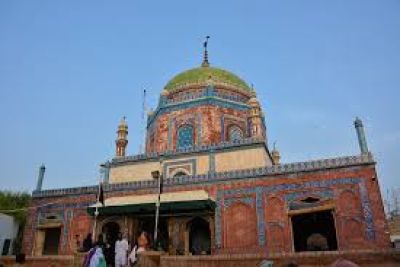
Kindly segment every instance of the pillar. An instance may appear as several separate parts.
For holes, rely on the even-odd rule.
[[[355,121],[354,120],[354,124],[356,131],[357,135],[360,149],[362,155],[363,154],[368,153],[368,149],[367,144],[365,133],[362,120],[357,117]]]

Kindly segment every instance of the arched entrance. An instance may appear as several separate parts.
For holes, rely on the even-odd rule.
[[[115,253],[114,255],[115,247],[115,242],[116,242],[118,238],[118,234],[120,233],[120,226],[117,222],[109,221],[102,226],[103,241],[107,242],[110,246],[105,252],[104,250],[104,255],[108,264],[113,264],[115,260]]]
[[[109,222],[105,224],[104,224],[102,228],[102,233],[105,234],[106,240],[103,240],[105,241],[107,240],[110,244],[114,244],[118,238],[118,234],[120,231],[120,227],[118,223],[114,222]]]
[[[337,250],[337,243],[335,226],[332,211],[322,211],[297,215],[291,217],[293,229],[294,247],[296,252],[305,251],[314,251]]]
[[[158,243],[154,245],[154,228],[155,222],[154,217],[144,217],[139,219],[136,235],[137,236],[143,231],[147,232],[147,233],[151,239],[149,243],[155,247],[155,248],[159,250],[168,251],[169,244],[168,223],[166,219],[167,218],[161,217],[159,218],[158,227]]]
[[[200,255],[211,254],[211,236],[209,224],[206,220],[197,217],[190,221],[187,225],[189,233],[189,251],[194,255]]]

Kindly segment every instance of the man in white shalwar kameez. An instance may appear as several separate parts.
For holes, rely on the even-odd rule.
[[[127,253],[129,249],[129,245],[125,235],[123,239],[121,233],[119,233],[118,239],[115,244],[115,267],[126,267],[127,265]]]

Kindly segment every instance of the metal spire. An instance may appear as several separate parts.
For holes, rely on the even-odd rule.
[[[209,65],[208,56],[208,52],[207,48],[208,44],[208,40],[210,37],[211,36],[206,36],[206,39],[204,43],[203,42],[204,52],[203,61],[201,66],[204,67],[208,67]]]

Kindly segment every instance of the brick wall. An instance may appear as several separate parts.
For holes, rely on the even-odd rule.
[[[387,250],[385,251],[360,251],[338,252],[316,252],[279,254],[271,256],[263,254],[220,255],[206,256],[161,256],[160,267],[179,267],[183,266],[202,267],[225,267],[229,266],[242,267],[260,266],[265,260],[272,261],[275,267],[285,267],[289,263],[296,263],[302,267],[313,267],[317,266],[322,267],[327,267],[339,259],[345,259],[353,262],[357,264],[361,267],[391,267],[400,266],[400,252],[396,251]]]
[[[248,112],[245,110],[240,110],[209,105],[204,105],[204,106],[182,109],[159,115],[153,123],[152,127],[148,130],[147,145],[146,152],[161,152],[169,149],[174,151],[177,147],[177,129],[184,124],[191,124],[194,128],[194,141],[195,145],[207,145],[219,143],[222,141],[227,141],[227,130],[229,126],[234,124],[240,126],[246,137],[250,137],[247,130],[247,124]]]
[[[332,195],[334,207],[338,244],[339,250],[388,248],[390,244],[386,221],[384,215],[374,165],[359,166],[316,171],[267,176],[265,178],[234,180],[226,182],[217,182],[202,184],[187,184],[176,186],[165,186],[165,192],[204,189],[217,201],[217,207],[215,214],[215,242],[213,251],[220,253],[241,253],[268,252],[273,253],[285,251],[291,253],[293,244],[290,220],[287,213],[288,207],[288,198],[294,198],[298,195],[304,196],[308,194],[317,196]],[[38,211],[52,212],[61,211],[64,217],[59,254],[70,255],[76,248],[76,234],[82,240],[92,227],[92,218],[86,214],[86,205],[95,201],[94,193],[86,195],[69,195],[58,197],[34,198],[30,206],[34,207],[52,203],[39,209],[35,208],[30,209],[24,237],[24,250],[28,255],[32,254]],[[146,194],[155,193],[155,188],[151,188],[132,191],[122,190],[106,193],[106,197],[136,194]]]

